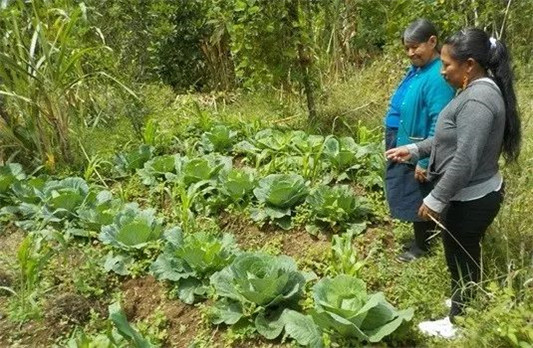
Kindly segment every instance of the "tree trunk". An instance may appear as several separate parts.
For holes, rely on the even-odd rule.
[[[316,125],[317,117],[313,83],[311,75],[312,65],[312,56],[310,53],[308,48],[305,43],[305,34],[301,25],[294,27],[294,28],[297,45],[298,59],[298,63],[302,76],[302,82],[304,93],[306,97],[308,112],[308,127],[312,128]],[[293,23],[299,23],[299,14],[300,0],[292,0],[289,4],[289,16]],[[306,34],[311,35],[310,28],[311,23],[309,18],[310,14],[309,2],[306,2],[306,24],[305,28],[309,32]]]

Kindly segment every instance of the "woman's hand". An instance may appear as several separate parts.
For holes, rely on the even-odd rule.
[[[403,146],[400,147],[394,148],[393,148],[386,151],[385,154],[386,158],[395,162],[404,162],[408,161],[412,157],[407,147]]]
[[[430,218],[432,217],[437,220],[441,219],[439,213],[436,212],[432,210],[423,203],[422,204],[418,211],[418,216],[423,219],[428,221],[433,219]]]
[[[427,171],[421,167],[417,165],[415,169],[414,177],[418,182],[423,183],[427,181]]]

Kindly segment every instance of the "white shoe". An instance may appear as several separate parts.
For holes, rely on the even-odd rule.
[[[444,303],[447,308],[451,308],[452,304],[452,302],[451,298],[447,299],[446,299]]]
[[[435,336],[444,338],[449,339],[456,337],[457,330],[455,326],[451,323],[449,317],[444,318],[439,320],[431,321],[426,321],[419,323],[418,327],[422,333],[431,336]]]

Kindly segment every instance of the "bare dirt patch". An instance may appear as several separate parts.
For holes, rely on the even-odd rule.
[[[166,297],[164,285],[151,276],[141,278],[128,280],[121,287],[124,292],[124,299],[123,308],[129,320],[133,322],[149,318],[155,311],[160,310],[164,313],[168,323],[167,331],[168,336],[166,344],[170,347],[185,347],[194,340],[199,331],[201,324],[201,317],[199,309],[197,307],[185,304],[177,300],[171,300]]]
[[[103,312],[101,306],[97,303],[88,299],[81,295],[72,293],[64,293],[50,300],[45,307],[45,319],[55,331],[64,331],[66,329],[75,325],[84,325],[90,318],[90,310],[95,309],[100,312]]]
[[[13,258],[16,256],[17,250],[20,244],[24,238],[24,232],[13,225],[9,224],[2,229],[4,230],[0,232],[0,258]]]
[[[287,231],[277,228],[271,225],[264,225],[262,228],[243,216],[224,214],[221,215],[219,222],[221,228],[234,235],[237,242],[243,250],[258,250],[268,245],[280,243],[280,253],[287,255],[298,261],[301,260],[312,259],[324,253],[322,252],[330,247],[331,234],[321,234],[314,236],[305,231],[304,227],[295,228],[291,230]]]

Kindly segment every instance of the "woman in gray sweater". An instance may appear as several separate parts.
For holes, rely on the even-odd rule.
[[[424,218],[440,219],[446,230],[442,233],[447,264],[452,278],[451,306],[449,317],[439,321],[421,323],[420,328],[430,334],[453,334],[453,318],[463,312],[464,305],[472,295],[473,283],[478,283],[480,276],[480,243],[486,230],[498,213],[503,196],[503,180],[499,171],[498,160],[502,152],[507,161],[515,161],[519,154],[521,134],[509,54],[505,45],[478,29],[465,29],[446,40],[441,53],[443,65],[441,73],[450,84],[461,89],[454,99],[442,110],[437,122],[435,136],[418,143],[392,149],[386,152],[387,158],[399,162],[414,161],[429,156],[428,178],[436,184],[419,209],[419,215]]]

